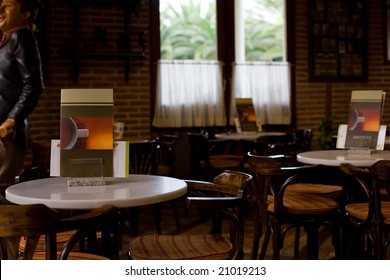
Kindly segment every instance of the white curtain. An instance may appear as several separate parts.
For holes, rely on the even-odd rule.
[[[235,116],[235,109],[234,98],[252,98],[258,123],[263,124],[291,124],[290,93],[290,65],[286,62],[244,62],[242,63],[236,63],[233,67],[233,80],[231,110],[231,114],[232,118]],[[231,124],[234,124],[233,119],[231,119]]]
[[[222,126],[226,124],[226,114],[224,104],[222,78],[222,63],[215,61],[189,61],[183,60],[165,61],[161,60],[158,64],[157,91],[156,98],[155,113],[153,121],[153,126],[158,127],[186,127],[209,126]]]

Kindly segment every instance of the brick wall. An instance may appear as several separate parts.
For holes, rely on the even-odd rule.
[[[49,144],[51,139],[59,137],[59,121],[60,89],[65,88],[114,88],[115,109],[114,116],[116,120],[126,122],[125,139],[141,139],[150,137],[150,84],[148,43],[146,43],[146,51],[144,60],[137,59],[133,61],[128,84],[124,83],[124,63],[121,59],[111,58],[99,58],[82,61],[80,70],[79,83],[73,81],[74,70],[72,61],[62,55],[64,49],[74,35],[73,26],[73,18],[74,12],[71,6],[63,4],[58,0],[50,0],[47,8],[46,41],[46,91],[34,113],[30,116],[31,132],[34,141]],[[314,131],[314,148],[316,144],[316,130],[327,111],[339,117],[347,116],[351,89],[382,89],[390,92],[390,65],[383,64],[383,38],[381,1],[368,1],[368,8],[368,82],[360,83],[343,83],[335,82],[331,83],[309,82],[308,43],[308,4],[310,0],[296,0],[296,55],[296,88],[297,128],[311,127]],[[124,14],[123,7],[119,6],[86,5],[81,8],[78,34],[89,46],[91,44],[95,27],[104,26],[108,32],[108,43],[107,50],[116,50],[119,33],[124,31]],[[140,51],[135,31],[149,31],[149,1],[145,0],[143,5],[139,8],[138,13],[130,18],[129,25],[132,50]],[[384,124],[390,125],[390,102],[386,103],[384,115]]]
[[[300,1],[296,1],[296,28],[297,32],[296,41],[296,87],[297,127],[302,128],[311,127],[314,131],[313,145],[315,148],[317,139],[316,130],[324,116],[329,113],[333,115],[338,119],[345,118],[348,114],[350,94],[352,90],[365,89],[379,89],[390,93],[390,65],[385,65],[383,55],[383,43],[382,12],[381,1],[368,1],[368,77],[367,82],[333,82],[329,83],[317,82],[309,82],[309,72],[308,51],[309,47],[308,36],[309,25],[308,18],[308,4],[310,0]],[[388,100],[385,105],[385,110],[383,116],[383,124],[390,125],[390,101]],[[337,126],[335,123],[334,129],[336,132]]]
[[[82,60],[80,66],[79,82],[77,83],[73,80],[74,72],[73,61],[63,55],[63,50],[72,47],[88,49],[92,47],[95,27],[102,26],[107,30],[107,46],[97,45],[95,50],[111,52],[116,52],[120,32],[124,32],[124,10],[122,6],[108,5],[82,5],[80,10],[79,27],[76,33],[73,28],[74,12],[72,5],[61,4],[59,0],[48,1],[45,31],[47,39],[44,47],[46,50],[44,55],[45,65],[45,92],[40,101],[38,106],[30,118],[31,134],[34,141],[50,144],[50,139],[59,138],[60,90],[64,88],[113,88],[115,105],[114,114],[115,120],[125,122],[126,128],[125,137],[129,139],[146,138],[150,137],[150,112],[149,59],[148,50],[146,49],[145,59],[135,58],[131,63],[131,68],[129,74],[129,82],[125,84],[124,73],[124,62],[122,58],[106,57],[99,57]],[[131,50],[135,52],[141,52],[136,31],[148,31],[149,22],[148,13],[148,1],[144,1],[137,14],[132,15],[130,19],[128,35],[131,41]],[[71,39],[77,36],[76,40]]]

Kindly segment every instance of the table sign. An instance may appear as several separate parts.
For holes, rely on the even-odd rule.
[[[92,185],[96,185],[97,181],[90,178],[113,177],[113,89],[61,89],[61,114],[60,137],[60,176],[66,177],[89,178],[84,180],[86,183],[91,182]]]
[[[345,145],[348,128],[348,124],[340,124],[338,130],[336,148],[341,149],[346,149]],[[378,134],[377,142],[375,151],[376,150],[384,150],[385,143],[386,144],[390,142],[390,141],[386,140],[386,136],[387,126],[385,125],[381,125]],[[364,151],[362,150],[368,150],[366,151],[371,152],[374,150],[369,149],[350,149],[352,154],[353,153],[364,153]]]
[[[350,153],[365,154],[374,152],[376,150],[384,150],[384,139],[386,132],[386,126],[381,126],[381,121],[385,97],[385,92],[378,90],[360,90],[358,91],[352,91],[350,105],[348,124],[339,126],[337,144],[337,148],[344,148],[349,149]]]
[[[239,128],[237,131],[244,132],[254,132],[261,131],[261,126],[258,126],[256,115],[253,103],[252,98],[235,98],[236,109],[237,113]]]
[[[113,177],[118,178],[125,178],[129,176],[129,141],[114,141],[113,158]],[[60,176],[60,159],[61,155],[60,150],[60,139],[51,139],[51,146],[50,169],[50,176],[55,177]]]

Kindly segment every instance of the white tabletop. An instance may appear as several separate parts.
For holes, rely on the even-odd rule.
[[[390,151],[377,151],[369,155],[364,155],[348,154],[348,150],[321,150],[317,151],[310,151],[297,154],[297,160],[302,163],[309,164],[322,164],[328,166],[338,166],[342,163],[349,163],[354,165],[363,167],[370,166],[376,162],[380,160],[390,160]]]
[[[238,133],[232,132],[234,133],[221,133],[215,134],[215,138],[217,139],[221,139],[240,140],[255,140],[261,136],[282,136],[286,134],[287,133],[281,132],[244,132]]]
[[[6,199],[17,204],[30,204],[41,203],[55,209],[93,209],[101,206],[105,204],[111,204],[117,207],[122,208],[153,204],[174,199],[179,197],[185,194],[187,190],[187,185],[185,181],[169,177],[146,175],[131,175],[127,178],[106,178],[106,185],[97,187],[80,187],[72,188],[67,186],[67,178],[59,177],[29,181],[13,185],[6,190]]]

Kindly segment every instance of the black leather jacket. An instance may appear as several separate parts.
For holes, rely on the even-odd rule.
[[[33,111],[44,88],[40,55],[38,49],[36,40],[33,33],[27,29],[21,29],[11,33],[0,48],[0,125],[8,118],[14,119],[16,123],[16,134],[15,143],[22,147],[27,148],[28,144],[28,133],[26,124],[28,115]]]

